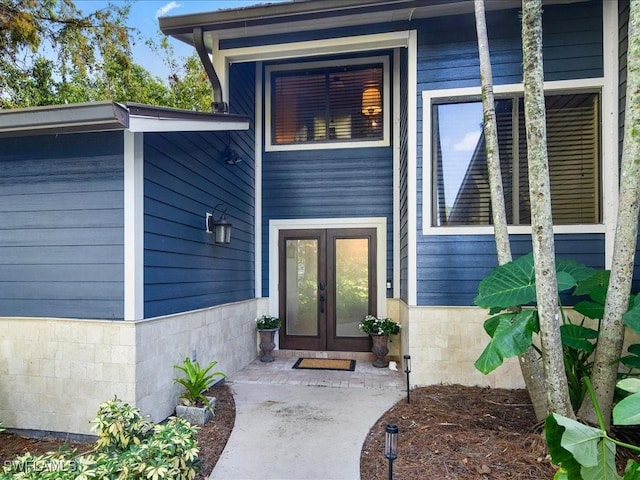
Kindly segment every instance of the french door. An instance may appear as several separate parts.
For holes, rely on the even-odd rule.
[[[377,310],[376,299],[376,230],[367,228],[357,229],[330,229],[280,230],[279,239],[279,312],[284,324],[280,334],[280,348],[287,349],[345,351],[368,351],[371,347],[369,338],[357,328],[366,314],[375,314]]]

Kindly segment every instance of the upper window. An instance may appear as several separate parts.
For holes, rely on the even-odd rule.
[[[492,217],[483,128],[483,110],[480,101],[432,104],[432,143],[433,175],[432,226],[491,225]],[[595,93],[546,95],[547,144],[553,219],[555,225],[592,224],[601,223],[600,160],[600,118],[599,95]],[[528,181],[527,152],[523,100],[521,96],[496,99],[496,113],[500,159],[507,220],[510,225],[530,225],[531,220]]]
[[[352,146],[362,146],[363,141],[373,146],[386,142],[388,127],[388,87],[385,79],[388,60],[384,58],[362,59],[334,62],[317,62],[304,66],[292,64],[284,66],[272,66],[267,69],[270,107],[267,107],[268,145],[275,149],[322,148]]]

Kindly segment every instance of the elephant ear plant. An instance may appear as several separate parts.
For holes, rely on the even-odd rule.
[[[180,397],[184,405],[191,406],[206,406],[210,409],[213,408],[208,399],[204,393],[211,387],[216,377],[226,378],[225,373],[218,371],[212,371],[218,362],[213,361],[203,368],[197,361],[193,362],[186,356],[183,363],[178,365],[173,366],[184,373],[184,377],[174,379],[174,382],[183,386],[185,390]]]

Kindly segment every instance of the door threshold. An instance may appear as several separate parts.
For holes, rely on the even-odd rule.
[[[273,356],[280,358],[296,358],[300,357],[311,358],[338,359],[352,359],[362,361],[371,361],[375,360],[375,355],[371,352],[352,352],[330,351],[293,350],[287,349],[282,349],[278,350],[273,350]]]

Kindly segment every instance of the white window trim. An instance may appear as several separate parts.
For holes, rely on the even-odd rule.
[[[360,58],[331,60],[312,62],[306,62],[287,64],[270,65],[266,67],[265,76],[265,151],[293,151],[327,149],[346,148],[384,147],[390,146],[390,91],[390,64],[388,56],[373,56]],[[306,69],[319,69],[351,65],[383,64],[383,139],[370,141],[364,140],[339,141],[331,142],[313,142],[281,145],[272,143],[272,106],[271,102],[272,96],[271,79],[273,73]]]
[[[452,100],[460,101],[466,98],[477,100],[481,95],[481,87],[475,87],[422,91],[423,107],[422,115],[423,123],[423,141],[422,158],[423,180],[422,184],[423,196],[423,226],[422,231],[424,235],[465,235],[494,234],[493,226],[474,225],[453,227],[447,226],[432,226],[432,138],[432,106],[443,101]],[[577,92],[581,90],[599,91],[601,95],[605,83],[603,78],[585,79],[545,82],[544,87],[546,93]],[[554,225],[554,233],[605,233],[605,223],[595,224]],[[610,167],[604,160],[610,150],[604,125],[611,113],[604,110],[603,104],[601,116],[603,124],[602,133],[601,167],[603,172]],[[495,85],[494,90],[495,95],[508,94],[523,94],[523,84]],[[531,234],[531,226],[525,225],[510,225],[507,230],[511,234]],[[601,203],[603,209],[606,209],[608,191],[603,187]],[[617,135],[613,142],[618,144]],[[607,217],[603,210],[603,219]]]
[[[330,229],[353,228],[375,228],[377,239],[377,255],[376,262],[377,284],[377,307],[379,316],[386,316],[387,304],[386,300],[387,266],[387,217],[356,217],[352,218],[333,218],[269,220],[269,313],[279,315],[279,252],[278,243],[280,230],[303,229]]]

